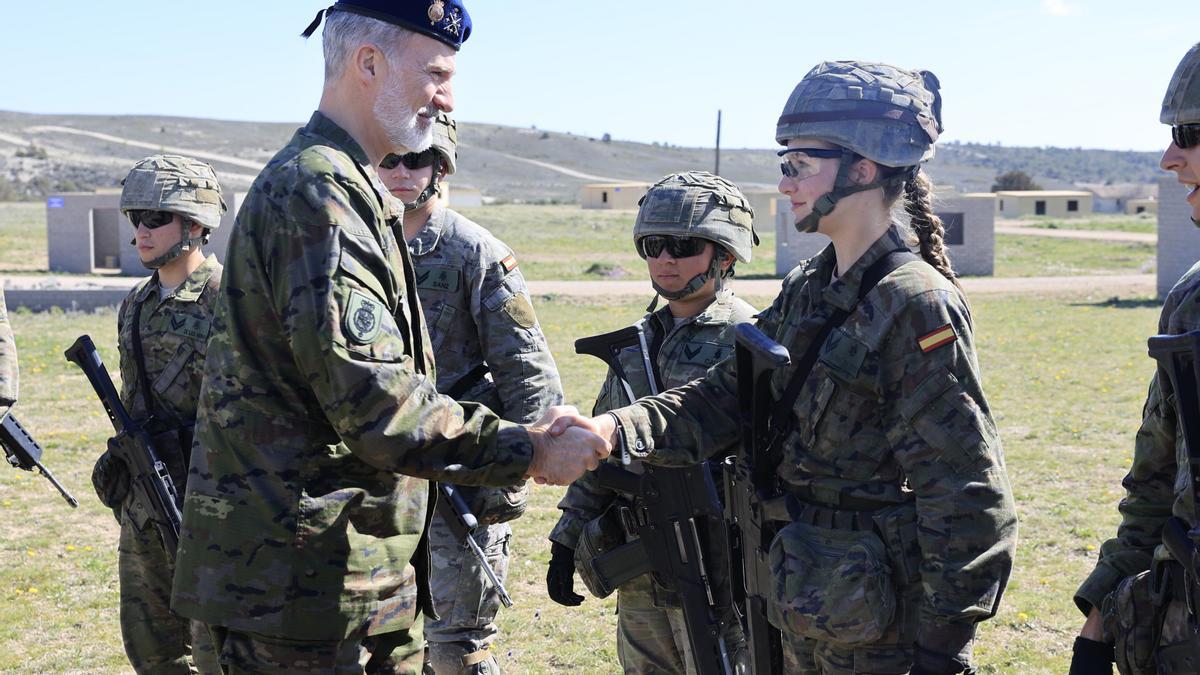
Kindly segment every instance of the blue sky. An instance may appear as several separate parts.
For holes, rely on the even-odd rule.
[[[459,119],[642,141],[711,146],[717,108],[724,110],[724,147],[770,147],[775,120],[793,85],[820,60],[858,58],[933,70],[942,81],[946,140],[1138,150],[1160,150],[1170,136],[1157,119],[1162,96],[1177,61],[1200,35],[1185,19],[1185,3],[1076,0],[943,1],[683,0],[555,0],[465,0],[477,28],[459,56],[455,87]],[[244,120],[303,122],[318,101],[322,71],[319,34],[307,42],[298,37],[317,10],[332,0],[209,0],[203,3],[139,0],[100,3],[0,0],[4,26],[0,55],[0,109],[52,113],[161,114]]]

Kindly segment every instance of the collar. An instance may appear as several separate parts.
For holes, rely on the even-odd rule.
[[[824,281],[829,279],[836,264],[836,257],[832,245],[822,252],[822,257],[814,271],[823,273],[814,279],[829,284],[822,289],[821,296],[824,301],[837,308],[848,311],[857,303],[859,289],[866,270],[892,250],[908,246],[893,223],[880,238],[875,241],[843,275],[831,283]],[[829,256],[823,256],[827,251]]]
[[[670,315],[669,304],[657,310],[646,318],[658,315],[659,325],[666,325],[666,320],[670,318],[673,328],[689,324],[706,325],[723,325],[728,323],[733,311],[733,303],[734,295],[732,289],[724,288],[718,291],[713,301],[700,313],[692,317],[687,317],[679,319],[675,319]]]
[[[321,137],[328,141],[330,145],[344,152],[364,167],[370,165],[370,161],[364,149],[351,135],[332,120],[319,111],[315,111],[304,129],[307,133]]]
[[[183,302],[196,302],[219,267],[215,254],[210,253],[198,268],[190,274],[175,290],[173,294],[167,297],[173,300]],[[145,302],[152,294],[157,297],[159,282],[158,272],[156,270],[138,289],[134,297],[135,301],[139,303]]]
[[[435,250],[438,245],[447,225],[448,218],[446,209],[440,206],[434,210],[421,230],[411,239],[407,243],[411,255],[417,257],[425,255]]]

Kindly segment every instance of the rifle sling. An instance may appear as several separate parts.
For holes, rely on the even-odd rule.
[[[471,389],[489,373],[489,369],[486,363],[481,362],[465,374],[452,385],[445,393],[445,395],[457,400]]]
[[[154,417],[154,409],[149,380],[144,365],[143,351],[140,327],[140,319],[143,303],[136,301],[132,322],[132,344],[135,368],[137,373],[142,396],[145,407],[145,419],[149,420]],[[154,280],[158,279],[156,273]]]
[[[874,263],[864,272],[856,300],[849,310],[836,310],[810,343],[805,353],[797,364],[792,376],[783,394],[773,407],[771,416],[772,426],[780,424],[782,420],[790,420],[793,407],[817,360],[821,349],[830,334],[857,310],[862,301],[881,280],[904,264],[922,259],[906,248],[890,251]]]

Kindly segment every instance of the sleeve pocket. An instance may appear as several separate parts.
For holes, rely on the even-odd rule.
[[[947,462],[957,471],[968,467],[988,451],[982,430],[982,412],[970,396],[963,390],[958,381],[947,369],[941,368],[916,387],[902,406],[901,413],[908,423],[924,441],[930,445],[937,457]]]

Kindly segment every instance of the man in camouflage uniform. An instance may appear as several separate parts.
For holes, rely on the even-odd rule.
[[[660,391],[693,381],[733,352],[733,325],[752,320],[755,309],[735,296],[724,280],[732,275],[735,260],[748,263],[757,238],[752,226],[753,211],[736,185],[703,171],[669,175],[655,184],[642,199],[634,228],[634,243],[640,255],[647,260],[654,290],[669,301],[663,308],[651,311],[641,320]],[[696,673],[678,597],[649,573],[624,583],[618,589],[618,656],[626,673]],[[552,558],[546,579],[551,599],[570,607],[583,600],[572,591],[575,568],[589,569],[590,560],[579,559],[580,541],[589,523],[600,518],[613,519],[621,528],[620,508],[640,509],[640,505],[600,485],[592,473],[572,484],[559,504],[563,514],[551,534]],[[724,604],[723,636],[731,658],[743,645],[742,631],[731,605],[726,568],[715,556],[710,565],[717,599]],[[640,349],[628,348],[618,356],[636,398],[652,394]],[[632,403],[611,368],[593,408],[594,416]],[[676,247],[694,243],[694,248],[681,251]]]
[[[783,159],[780,191],[789,196],[798,228],[828,232],[833,244],[786,275],[780,296],[758,318],[758,328],[789,351],[793,362],[769,375],[770,396],[779,402],[795,374],[798,388],[789,409],[772,420],[782,456],[775,473],[789,516],[770,544],[766,618],[782,631],[784,672],[820,674],[879,673],[945,674],[969,671],[977,623],[994,615],[1011,571],[1016,539],[1016,519],[1000,439],[981,385],[970,311],[940,246],[944,227],[930,210],[929,185],[920,167],[941,130],[938,80],[930,73],[859,61],[820,63],[797,84],[776,126]],[[699,380],[586,421],[611,440],[622,438],[632,454],[653,465],[676,466],[728,451],[741,440],[735,359],[725,359]],[[911,224],[907,236],[889,216],[901,193]],[[823,331],[839,309],[847,314],[840,326]],[[908,249],[911,235],[920,249],[919,259]],[[872,288],[866,272],[882,274]],[[898,263],[889,270],[876,264],[889,259]],[[575,421],[559,419],[552,432]]]
[[[563,404],[562,386],[545,338],[537,322],[524,280],[512,251],[482,227],[441,204],[440,186],[442,178],[455,172],[457,159],[456,122],[443,112],[435,122],[431,148],[423,152],[385,158],[380,173],[383,183],[405,206],[403,234],[412,258],[418,292],[429,330],[437,371],[437,390],[457,400],[481,402],[508,421],[534,423],[549,407]],[[434,606],[440,618],[424,623],[431,666],[438,673],[499,673],[499,667],[490,649],[497,632],[494,619],[501,600],[469,548],[454,536],[439,510],[433,517],[429,531],[432,559],[431,584]],[[523,513],[528,489],[523,484],[509,488],[466,488],[461,490],[477,519],[486,526],[474,535],[501,582],[508,568],[511,529],[507,522]]]
[[[1119,507],[1122,518],[1115,537],[1101,545],[1097,566],[1076,592],[1074,601],[1087,618],[1075,645],[1072,673],[1110,672],[1114,656],[1121,673],[1196,673],[1200,668],[1188,623],[1188,610],[1183,596],[1183,570],[1162,545],[1162,527],[1173,514],[1193,527],[1200,523],[1192,502],[1188,456],[1174,403],[1176,396],[1167,372],[1159,367],[1151,380],[1143,411],[1143,421],[1135,437],[1132,467],[1122,482],[1127,492]],[[1189,49],[1175,71],[1163,101],[1160,121],[1171,126],[1173,139],[1161,160],[1162,169],[1175,172],[1181,182],[1192,186],[1194,192],[1188,196],[1193,221],[1200,225],[1200,209],[1194,189],[1200,182],[1200,43]],[[1167,295],[1158,324],[1158,334],[1178,334],[1200,329],[1200,263],[1184,274]]]
[[[501,419],[481,404],[455,401],[437,393],[431,344],[423,321],[412,262],[395,235],[403,207],[383,186],[375,169],[387,154],[427,149],[436,113],[453,109],[450,85],[457,50],[472,29],[460,0],[409,3],[340,0],[325,13],[326,84],[317,113],[262,170],[246,197],[234,226],[207,359],[172,596],[174,610],[207,623],[225,672],[361,672],[359,646],[364,637],[414,623],[419,609],[431,614],[427,580],[429,556],[423,535],[433,511],[429,478],[471,485],[513,486],[529,476],[542,483],[566,484],[607,456],[610,444],[587,430],[552,438],[545,422],[527,428]],[[418,581],[414,596],[395,592],[407,584],[404,562],[411,562]]]
[[[138,162],[123,181],[120,209],[136,227],[135,243],[143,265],[154,273],[136,286],[123,301],[118,312],[118,341],[121,377],[121,401],[133,418],[143,420],[177,488],[183,492],[206,350],[222,269],[215,256],[205,257],[201,247],[226,210],[213,168],[198,160],[172,155],[155,155]],[[211,646],[203,630],[192,636],[188,621],[169,611],[172,568],[151,515],[131,499],[129,468],[109,449],[95,463],[92,478],[99,499],[113,510],[121,525],[119,551],[120,621],[126,654],[138,673],[188,673],[198,667],[208,673],[215,669]],[[129,440],[113,438],[111,444]]]
[[[4,417],[17,400],[19,391],[19,373],[16,346],[6,307],[3,291],[0,287],[0,420]]]

